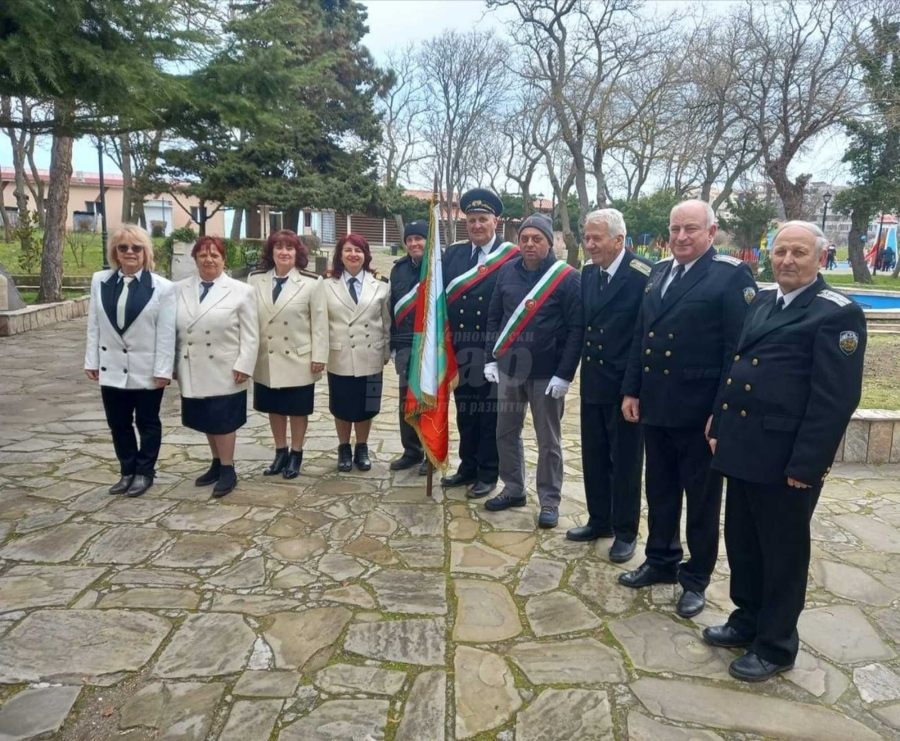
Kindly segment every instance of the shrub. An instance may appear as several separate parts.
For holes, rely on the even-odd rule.
[[[37,236],[36,223],[36,212],[25,210],[19,213],[18,225],[14,231],[14,237],[20,241],[20,252],[18,258],[19,267],[25,274],[33,274],[40,264],[42,251],[42,245]]]
[[[321,249],[322,243],[319,237],[314,234],[304,234],[299,237],[306,247],[309,255],[312,256],[318,254]]]

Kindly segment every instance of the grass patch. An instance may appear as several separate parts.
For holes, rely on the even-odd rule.
[[[865,409],[875,409],[896,410],[900,409],[900,371],[896,359],[900,353],[900,335],[869,334],[865,360],[862,396],[859,407]]]
[[[89,294],[89,289],[83,288],[78,289],[63,289],[62,294],[63,300],[81,297]],[[20,291],[20,294],[24,302],[28,305],[35,304],[38,295],[38,291],[25,290],[27,291]]]
[[[891,278],[889,273],[888,275],[880,274],[873,276],[873,284],[855,283],[851,274],[836,274],[825,271],[820,273],[826,281],[833,286],[843,288],[876,289],[900,292],[900,278],[896,279]]]
[[[102,269],[103,253],[101,238],[101,234],[85,233],[78,233],[78,240],[79,247],[77,256],[68,242],[64,245],[63,258],[63,275],[68,276],[89,276]],[[19,265],[20,245],[19,241],[7,242],[0,240],[0,262],[10,274],[23,274]],[[156,238],[153,242],[158,264],[164,239]],[[40,271],[39,264],[33,272],[36,276]],[[40,242],[42,237],[39,231],[36,237]],[[83,246],[83,256],[80,250]]]

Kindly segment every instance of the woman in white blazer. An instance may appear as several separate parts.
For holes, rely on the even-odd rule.
[[[390,359],[390,291],[387,279],[377,277],[371,269],[371,253],[367,241],[360,235],[351,233],[339,239],[334,252],[331,275],[324,283],[329,325],[329,353],[328,364],[329,408],[334,417],[339,442],[338,457],[338,471],[350,471],[354,462],[359,470],[369,470],[371,466],[367,444],[373,418],[380,410],[382,387],[383,367]],[[351,455],[350,436],[355,425],[356,446]]]
[[[137,225],[122,225],[109,236],[106,250],[111,269],[98,271],[92,278],[84,369],[92,381],[99,381],[104,408],[120,467],[121,479],[109,489],[110,494],[124,494],[129,497],[140,497],[152,485],[161,442],[162,430],[159,412],[164,390],[172,378],[175,347],[175,304],[172,283],[151,272],[154,267],[153,245],[149,235]],[[136,425],[140,439],[139,446],[133,429]]]
[[[226,252],[221,238],[209,236],[198,239],[192,250],[199,274],[176,283],[177,327],[176,368],[182,399],[182,425],[206,434],[213,459],[209,470],[194,481],[197,486],[214,484],[213,497],[221,497],[233,490],[237,482],[233,460],[237,429],[246,423],[247,382],[254,370],[258,348],[258,330],[257,307],[253,289],[246,284],[233,279],[224,273]]]
[[[302,462],[304,441],[309,417],[313,410],[315,386],[328,360],[328,321],[321,277],[304,270],[308,264],[308,251],[294,231],[280,230],[269,236],[260,259],[261,271],[249,275],[248,283],[255,291],[259,321],[259,351],[254,373],[254,409],[268,415],[276,448],[274,462],[262,473],[267,476],[281,474],[285,480],[298,477]],[[291,441],[288,449],[287,432],[290,419]]]

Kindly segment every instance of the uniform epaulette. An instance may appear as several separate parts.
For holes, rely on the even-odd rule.
[[[674,259],[672,255],[667,256],[667,257],[659,259],[656,264],[660,264],[668,262]]]
[[[459,240],[455,242],[454,242],[447,246],[449,247],[447,248],[451,247],[468,244],[468,240]]]
[[[652,267],[637,259],[632,259],[629,264],[629,267],[646,276],[649,276]]]
[[[372,276],[384,283],[389,283],[389,278],[382,275],[376,271],[373,271]]]
[[[317,279],[321,277],[318,273],[305,269],[300,269],[298,272],[302,275],[312,278]]]
[[[713,260],[720,262],[724,262],[730,264],[734,266],[739,266],[743,264],[743,261],[738,258],[728,255],[717,254],[713,256]]]
[[[777,290],[777,284],[772,284],[770,285],[769,285],[758,288],[758,292],[773,290]]]
[[[835,291],[826,289],[819,292],[817,296],[832,302],[841,307],[851,304],[853,300]]]
[[[258,270],[253,270],[247,275],[251,276],[259,274],[263,274],[267,272],[266,270],[262,269],[256,269]]]

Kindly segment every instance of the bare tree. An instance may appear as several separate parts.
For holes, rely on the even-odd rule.
[[[507,52],[505,45],[491,33],[474,30],[464,34],[448,30],[423,45],[418,58],[425,84],[424,95],[428,110],[424,119],[424,133],[431,152],[430,171],[439,173],[448,213],[447,236],[450,243],[456,239],[456,221],[453,217],[453,201],[455,194],[470,182],[475,182],[484,175],[483,152],[491,145],[486,124],[500,112],[505,86],[506,70],[504,63]]]
[[[536,173],[545,156],[545,150],[553,142],[548,137],[546,122],[548,112],[546,104],[541,98],[539,90],[527,85],[521,89],[501,126],[501,131],[506,146],[502,149],[504,175],[516,184],[523,197],[523,217],[530,215],[533,209],[531,186]]]
[[[122,133],[104,140],[105,150],[122,173],[123,183],[122,221],[126,223],[137,223],[145,228],[149,228],[144,211],[144,203],[147,197],[152,194],[148,191],[149,174],[154,172],[159,160],[161,146],[164,139],[164,131],[160,129]]]
[[[39,227],[44,227],[45,209],[45,186],[35,162],[35,147],[41,133],[30,125],[40,122],[48,117],[46,107],[33,100],[8,96],[0,96],[0,116],[10,123],[3,129],[10,142],[12,151],[15,186],[14,193],[19,214],[29,209],[28,201],[30,197],[33,201]]]

